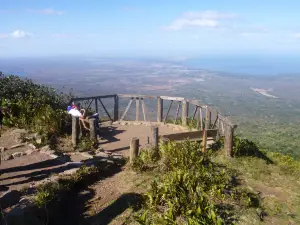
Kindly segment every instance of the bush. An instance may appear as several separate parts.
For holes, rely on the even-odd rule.
[[[158,153],[155,149],[150,148],[148,149],[142,149],[139,155],[134,161],[131,166],[133,170],[140,172],[145,171],[151,170],[157,167],[156,163],[160,157]]]
[[[261,153],[260,152],[258,146],[253,142],[247,139],[243,139],[236,137],[234,138],[234,142],[233,155],[236,156],[256,156]]]
[[[90,151],[95,150],[95,146],[96,146],[94,141],[87,137],[81,137],[81,139],[79,141],[78,147],[77,147],[79,151]]]
[[[247,139],[243,139],[238,137],[234,137],[233,156],[239,157],[243,156],[247,156],[260,158],[266,161],[267,163],[272,164],[273,164],[273,161],[262,151],[259,148],[254,142]]]
[[[199,177],[182,170],[178,170],[171,173],[165,178],[164,182],[153,182],[151,190],[147,195],[147,208],[150,210],[145,212],[149,215],[140,218],[140,222],[147,224],[223,224],[222,219],[217,214],[217,209],[208,199],[202,188],[203,186],[201,179]]]
[[[52,88],[42,85],[36,84],[32,81],[28,79],[21,79],[20,77],[11,75],[12,76],[5,76],[0,78],[0,106],[10,109],[10,117],[5,117],[3,123],[8,126],[13,126],[21,128],[25,128],[44,135],[47,136],[55,134],[56,135],[66,130],[66,128],[70,123],[70,119],[65,111],[70,96],[62,93],[58,93]]]
[[[257,196],[246,190],[239,190],[232,181],[235,172],[228,169],[211,161],[211,152],[202,153],[199,143],[188,141],[180,143],[176,143],[170,142],[160,147],[159,156],[155,162],[153,167],[163,174],[157,178],[152,184],[150,191],[145,196],[145,201],[143,209],[137,219],[140,224],[227,224],[232,223],[232,213],[230,213],[230,206],[225,205],[231,201],[233,205],[238,205],[241,201],[247,203],[240,207],[256,207],[259,205],[252,202],[259,202]],[[144,164],[148,160],[143,160],[139,157],[139,167],[143,168]]]
[[[94,167],[90,167],[82,166],[77,172],[70,176],[66,178],[62,178],[57,181],[59,182],[49,182],[38,187],[37,192],[35,196],[35,205],[41,208],[48,205],[49,204],[54,201],[58,201],[60,196],[62,195],[62,193],[72,189],[77,184],[90,176],[91,176],[98,173],[98,169]]]

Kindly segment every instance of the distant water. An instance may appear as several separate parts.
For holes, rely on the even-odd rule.
[[[261,75],[268,76],[280,75],[289,74],[300,74],[300,55],[296,56],[263,56],[260,55],[256,56],[219,56],[201,57],[187,60],[184,65],[189,67],[229,73],[238,74],[253,75],[257,76]]]

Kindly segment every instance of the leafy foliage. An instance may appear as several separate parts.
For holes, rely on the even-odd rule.
[[[237,136],[234,137],[233,156],[237,157],[246,156],[247,156],[260,158],[264,160],[268,163],[273,163],[273,161],[268,157],[267,156],[265,152],[260,150],[256,143],[247,139],[241,138]]]
[[[87,137],[81,137],[79,141],[79,143],[77,149],[80,151],[91,151],[95,149],[95,147],[94,149],[95,145],[94,141]]]
[[[140,156],[136,158],[131,166],[135,171],[139,171],[139,172],[151,170],[157,167],[156,163],[159,158],[159,156],[155,150],[155,149],[150,148],[148,149],[142,149],[139,155]]]
[[[230,213],[227,209],[233,205],[238,204],[242,207],[258,207],[254,202],[259,202],[257,196],[249,191],[236,188],[231,181],[234,172],[211,161],[212,152],[208,152],[203,154],[198,143],[188,141],[181,143],[168,142],[166,145],[162,145],[159,152],[160,156],[156,160],[156,170],[160,171],[163,175],[157,178],[152,184],[150,191],[146,194],[144,208],[137,220],[140,224],[223,224],[231,223],[233,219]],[[140,162],[149,162],[142,160]]]
[[[191,131],[193,129],[197,129],[198,127],[198,122],[197,120],[190,117],[188,117],[187,120],[187,129],[188,127]],[[168,123],[179,125],[182,125],[182,118],[178,118],[175,122],[175,119],[170,119],[165,122]],[[205,123],[204,121],[203,123]],[[205,119],[204,120],[205,122]],[[204,127],[204,124],[203,125]]]
[[[58,199],[62,192],[70,190],[74,187],[74,185],[81,181],[86,177],[90,175],[94,174],[98,172],[97,168],[83,166],[74,174],[66,178],[60,179],[56,182],[50,182],[45,184],[38,187],[38,189],[37,193],[35,197],[35,204],[39,207],[41,208]]]
[[[37,132],[46,136],[56,135],[65,130],[69,123],[69,118],[65,112],[67,100],[70,96],[62,93],[58,93],[52,88],[43,85],[35,84],[32,80],[26,79],[22,79],[17,76],[9,75],[11,76],[5,76],[0,78],[0,106],[10,109],[10,116],[4,118],[4,125],[30,129],[35,132]]]

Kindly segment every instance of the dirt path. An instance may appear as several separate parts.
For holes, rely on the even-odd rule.
[[[60,225],[60,224],[67,225],[106,225],[135,224],[134,219],[130,216],[133,210],[137,210],[143,193],[147,190],[148,185],[151,181],[150,175],[139,175],[127,169],[122,168],[122,170],[110,175],[103,179],[77,192],[70,193],[66,198],[59,206],[57,217],[51,224]]]
[[[117,225],[130,220],[129,216],[131,211],[137,206],[142,195],[146,190],[151,180],[150,176],[145,175],[141,176],[130,170],[125,168],[117,168],[109,172],[101,178],[91,185],[85,188],[71,191],[67,198],[58,205],[63,214],[59,216],[60,220],[55,222],[56,224],[62,222],[62,224],[81,224],[96,225],[113,224]],[[18,190],[29,186],[33,183],[44,179],[48,177],[53,173],[59,173],[72,168],[69,164],[61,161],[57,159],[53,159],[46,155],[36,151],[35,153],[10,160],[2,162],[0,166],[0,193],[10,189]],[[122,125],[119,124],[102,127],[100,146],[106,151],[113,153],[119,153],[126,157],[129,155],[129,145],[131,137],[136,137],[140,139],[140,144],[141,148],[146,147],[151,130],[150,126],[138,125]],[[19,143],[18,139],[12,133],[12,131],[6,131],[0,139],[0,146],[8,148],[12,145]],[[181,127],[166,126],[164,125],[159,127],[159,135],[189,131]],[[29,146],[23,146],[15,151],[26,151]]]
[[[142,194],[146,191],[151,180],[150,176],[137,174],[129,169],[126,169],[121,172],[117,174],[112,177],[106,179],[95,184],[90,187],[95,193],[94,197],[88,201],[86,205],[87,209],[85,214],[87,223],[93,225],[111,224],[115,225],[122,224],[126,221],[132,220],[132,218],[129,218],[131,211],[138,207],[139,202],[142,198]]]
[[[69,204],[80,206],[77,210],[77,215],[81,215],[68,224],[104,225],[109,224],[114,225],[125,224],[136,224],[130,216],[132,211],[137,207],[140,201],[142,194],[146,192],[153,178],[150,174],[145,174],[141,175],[134,172],[128,168],[122,168],[121,171],[114,174],[89,186],[72,197],[76,201]],[[106,151],[123,154],[126,158],[129,154],[129,145],[131,137],[136,137],[140,139],[141,148],[146,147],[150,133],[150,126],[126,125],[113,125],[102,128],[102,139],[100,142],[100,146]],[[165,126],[161,126],[159,129],[159,135],[188,131],[187,129],[179,127]]]

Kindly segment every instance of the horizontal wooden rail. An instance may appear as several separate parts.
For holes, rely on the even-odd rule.
[[[160,98],[164,100],[179,101],[184,101],[185,99],[181,97],[175,97],[163,96],[159,96]]]
[[[166,139],[170,141],[183,141],[187,139],[191,140],[192,141],[198,141],[202,140],[203,136],[203,131],[193,131],[189,132],[185,132],[172,134],[165,135],[162,135],[161,138]],[[207,133],[207,138],[216,138],[218,131],[217,129],[210,129],[206,131]]]
[[[101,95],[103,96],[99,96],[85,97],[71,98],[70,102],[75,101],[82,101],[87,100],[98,99],[109,98],[113,98],[117,95]]]
[[[157,96],[142,95],[125,94],[118,94],[117,96],[121,98],[141,98],[145,99],[143,98],[153,99],[157,99]]]
[[[192,105],[194,105],[200,108],[207,108],[209,112],[214,114],[218,119],[222,121],[227,125],[231,126],[233,128],[237,128],[237,125],[232,123],[228,118],[224,116],[212,107],[200,104],[200,101],[195,99],[186,99],[182,97],[161,96],[142,95],[132,94],[114,94],[110,95],[105,95],[97,96],[85,97],[71,98],[70,103],[74,101],[78,101],[91,100],[109,98],[122,98],[143,99],[158,99],[162,100],[186,102]],[[114,117],[116,120],[117,118],[116,113]],[[96,104],[96,109],[97,107],[97,102]],[[217,122],[219,121],[215,121],[215,123]]]
[[[195,99],[191,100],[192,99],[186,99],[186,101],[193,105],[200,107],[203,107],[203,105],[201,105],[199,100],[193,100]]]

